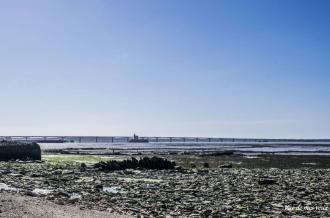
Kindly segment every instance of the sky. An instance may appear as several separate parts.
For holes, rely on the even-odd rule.
[[[303,0],[192,0],[116,0],[0,0],[0,135],[96,135],[101,136],[138,134],[145,136],[185,136],[271,138],[330,138],[330,1],[324,0],[311,1]]]

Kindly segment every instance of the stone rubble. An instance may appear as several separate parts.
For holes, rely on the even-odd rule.
[[[261,216],[265,217],[276,216],[286,217],[291,216],[314,216],[319,217],[330,216],[330,169],[278,169],[274,168],[266,169],[224,168],[185,169],[177,168],[173,170],[124,170],[109,172],[98,171],[87,165],[83,167],[79,164],[57,164],[45,162],[39,163],[0,162],[0,192],[17,192],[26,195],[44,198],[61,205],[72,204],[79,205],[82,210],[91,209],[128,214],[139,217],[242,217]]]

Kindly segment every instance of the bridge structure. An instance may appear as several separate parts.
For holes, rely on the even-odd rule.
[[[323,143],[330,144],[330,139],[277,139],[255,138],[228,138],[206,137],[159,137],[155,136],[151,137],[150,136],[146,137],[138,137],[141,139],[145,139],[149,142],[154,143],[214,143]],[[131,136],[0,136],[0,141],[4,140],[7,141],[31,142],[46,143],[126,143],[130,142],[134,138]]]

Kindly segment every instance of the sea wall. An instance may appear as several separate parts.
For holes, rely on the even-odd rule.
[[[36,143],[24,143],[14,142],[2,141],[4,142],[0,142],[0,161],[17,160],[17,159],[22,160],[41,160],[41,151],[40,146]]]

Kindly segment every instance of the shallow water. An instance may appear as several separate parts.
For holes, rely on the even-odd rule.
[[[235,142],[231,143],[182,143],[178,143],[173,143],[40,143],[41,149],[43,150],[66,149],[78,149],[92,153],[96,151],[99,153],[108,153],[121,151],[122,152],[129,151],[138,152],[165,151],[169,152],[198,151],[203,152],[232,150],[247,153],[309,153],[326,155],[330,155],[330,143],[321,142],[301,143],[270,142],[250,143],[252,142],[244,143],[245,142],[239,143]]]

